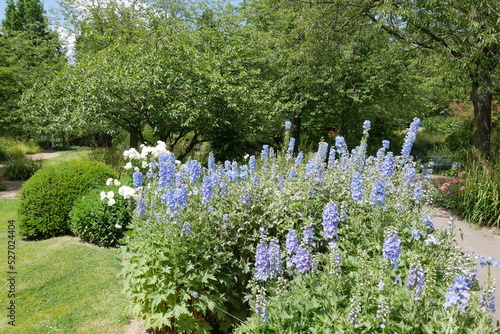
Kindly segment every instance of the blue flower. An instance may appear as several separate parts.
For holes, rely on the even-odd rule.
[[[293,155],[295,144],[295,138],[291,138],[288,146],[287,153],[291,155],[292,153]]]
[[[456,276],[454,282],[445,294],[446,301],[443,305],[445,309],[451,306],[456,305],[459,301],[461,305],[460,311],[465,313],[465,308],[467,304],[468,300],[470,296],[470,290],[472,286],[472,281],[468,278],[466,274],[463,273]]]
[[[240,201],[243,205],[250,206],[251,204],[251,198],[249,193],[243,193],[240,197]]]
[[[414,300],[419,300],[425,284],[425,274],[423,268],[419,262],[415,262],[410,264],[409,272],[408,277],[407,290],[411,291],[412,289],[414,292]]]
[[[495,301],[496,297],[495,294],[495,290],[496,290],[494,286],[490,286],[489,288],[483,290],[481,294],[481,298],[480,305],[482,307],[486,310],[492,313],[496,311],[495,305]]]
[[[211,153],[210,152],[208,159],[208,170],[210,171],[214,171],[215,169],[215,158],[213,154]]]
[[[341,155],[347,153],[347,148],[344,137],[340,136],[337,136],[335,139],[335,143],[336,149],[340,156]]]
[[[415,240],[419,240],[421,236],[420,235],[420,231],[418,229],[414,228],[411,233],[413,237]]]
[[[273,238],[269,244],[268,248],[268,252],[270,265],[270,278],[274,278],[278,276],[282,275],[282,270],[281,251],[280,246],[277,240]]]
[[[385,178],[389,179],[391,178],[393,174],[394,160],[392,153],[390,153],[385,156],[383,165],[382,166],[381,175]]]
[[[422,219],[422,223],[423,225],[428,227],[432,229],[434,229],[434,224],[430,215],[425,215]]]
[[[205,204],[210,202],[212,198],[212,184],[210,176],[206,175],[205,175],[201,186],[202,202],[205,203]]]
[[[261,152],[261,159],[266,162],[268,161],[269,155],[269,146],[267,145],[263,145],[263,150]]]
[[[324,142],[320,142],[318,148],[317,155],[319,160],[321,161],[325,161],[327,157],[328,151],[328,143]]]
[[[389,149],[390,143],[391,142],[387,140],[383,140],[382,142],[382,146],[385,150]]]
[[[190,160],[187,164],[187,171],[189,179],[191,184],[198,182],[201,171],[201,166],[199,162],[195,160]]]
[[[402,148],[401,155],[402,156],[405,161],[409,158],[414,141],[415,142],[418,129],[420,124],[420,120],[418,118],[414,118],[413,122],[411,123],[409,128]]]
[[[146,212],[146,205],[144,200],[141,195],[138,199],[137,202],[136,206],[137,214],[137,219],[141,219],[142,217]]]
[[[351,186],[351,195],[353,200],[359,205],[362,201],[362,181],[361,174],[358,172],[354,172],[352,177]]]
[[[328,161],[328,165],[327,167],[328,169],[332,169],[334,167],[335,161],[335,153],[336,155],[335,147],[332,146],[329,151]]]
[[[142,185],[143,183],[143,176],[141,172],[137,171],[136,170],[133,174],[133,185],[134,187],[138,187]]]
[[[252,174],[256,173],[257,169],[256,160],[255,156],[252,155],[249,159],[249,170],[251,174]]]
[[[255,309],[256,314],[260,316],[265,324],[268,322],[268,314],[267,303],[265,297],[265,290],[263,287],[259,292],[256,297],[255,306],[256,311]]]
[[[181,236],[189,234],[189,233],[191,230],[191,224],[186,222],[185,222],[182,227],[181,232]]]
[[[159,188],[162,189],[168,187],[173,186],[175,182],[175,158],[172,153],[168,152],[169,153],[164,153],[159,156],[159,164],[160,162],[159,171]]]
[[[329,240],[333,238],[333,237],[337,237],[337,229],[339,221],[338,207],[335,203],[331,202],[324,207],[323,220],[324,236],[325,240]]]
[[[249,175],[248,172],[248,166],[244,165],[240,167],[240,173],[239,177],[243,180],[247,180]]]
[[[266,281],[269,277],[271,269],[269,254],[269,247],[265,242],[261,241],[257,246],[256,253],[256,258],[255,262],[256,272],[254,276],[256,280],[262,281]]]
[[[390,231],[386,237],[383,246],[383,255],[384,259],[389,260],[392,265],[394,269],[398,269],[398,262],[401,251],[401,241],[396,231]]]
[[[303,232],[303,237],[302,241],[306,246],[309,245],[315,248],[316,248],[316,241],[315,243],[316,238],[314,232],[314,228],[312,227],[312,223],[308,223],[305,228]]]
[[[371,199],[370,203],[373,205],[377,205],[381,206],[384,204],[385,200],[385,182],[380,180],[376,180],[378,181],[375,181],[374,186],[372,190]]]
[[[297,166],[301,164],[303,160],[304,156],[304,154],[301,150],[301,152],[299,152],[296,158],[295,162],[295,166]]]
[[[303,274],[312,269],[312,259],[310,250],[306,247],[302,245],[299,245],[296,255],[294,257],[294,262],[298,272]]]
[[[287,234],[286,237],[286,251],[289,256],[290,256],[296,253],[298,249],[298,237],[296,231],[292,229],[290,229]]]
[[[286,130],[290,130],[292,125],[293,124],[289,121],[285,121],[285,128]]]

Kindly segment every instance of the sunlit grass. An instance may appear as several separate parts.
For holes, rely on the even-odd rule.
[[[121,291],[121,286],[117,278],[118,272],[121,268],[119,257],[119,250],[102,248],[83,243],[73,237],[60,237],[46,240],[31,242],[21,241],[16,235],[16,327],[8,326],[6,315],[0,323],[0,333],[123,333],[123,327],[130,319],[123,313],[127,302]],[[1,220],[0,225],[0,244],[7,248],[7,220],[16,219],[17,199],[0,199]],[[0,300],[0,305],[6,308],[10,300],[5,292],[8,288],[6,280],[2,278]]]
[[[60,162],[71,160],[75,160],[86,159],[92,151],[90,150],[70,150],[68,151],[58,151],[59,155],[59,156],[45,160],[44,159],[44,164],[47,165],[56,164]]]

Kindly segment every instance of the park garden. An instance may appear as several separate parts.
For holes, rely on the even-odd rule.
[[[498,117],[499,4],[495,1],[423,2],[402,1],[308,2],[266,0],[188,3],[173,1],[99,2],[100,6],[70,0],[61,2],[60,18],[47,16],[39,0],[9,1],[0,36],[0,196],[14,182],[23,182],[17,198],[0,198],[0,239],[15,240],[15,283],[4,281],[1,302],[16,302],[15,325],[1,321],[0,330],[15,333],[121,333],[132,317],[155,333],[495,333],[495,259],[486,254],[466,253],[456,244],[453,218],[443,229],[435,225],[431,211],[438,206],[480,227],[500,229],[500,139]],[[32,159],[36,152],[56,152],[57,157],[41,161]]]

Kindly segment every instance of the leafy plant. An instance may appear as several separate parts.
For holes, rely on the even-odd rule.
[[[9,162],[3,169],[3,177],[7,180],[26,180],[30,178],[34,173],[42,167],[41,161],[39,161],[28,159],[16,159]]]
[[[279,154],[265,145],[258,160],[254,155],[243,164],[227,161],[218,165],[211,156],[205,169],[197,161],[189,161],[184,165],[176,164],[174,155],[160,144],[155,147],[143,147],[140,153],[133,149],[124,152],[129,161],[126,166],[132,175],[134,187],[122,187],[120,193],[137,198],[137,215],[125,240],[123,278],[132,314],[146,320],[146,324],[160,331],[183,333],[229,332],[234,325],[237,333],[289,333],[384,332],[428,333],[433,332],[465,333],[464,328],[477,328],[484,333],[493,333],[487,304],[492,284],[487,284],[480,298],[471,292],[482,290],[474,274],[474,259],[458,251],[451,236],[453,230],[437,231],[423,205],[431,196],[416,177],[416,163],[409,157],[420,121],[415,119],[406,135],[400,157],[388,151],[389,143],[385,141],[375,156],[366,156],[370,121],[363,124],[364,136],[359,146],[349,152],[343,137],[337,137],[332,148],[322,141],[317,152],[308,156],[292,154],[293,140],[286,136],[291,143]],[[457,281],[465,283],[460,288]]]
[[[30,238],[44,238],[69,233],[69,213],[77,199],[90,189],[102,186],[108,178],[116,177],[111,168],[102,163],[74,160],[43,168],[36,172],[28,181],[24,183],[20,191],[19,214],[19,225],[21,235]]]
[[[131,220],[133,211],[135,206],[131,199],[127,200],[117,195],[113,205],[109,205],[109,198],[115,198],[113,194],[117,193],[118,187],[110,185],[99,189],[93,189],[81,198],[76,201],[69,215],[70,219],[70,228],[73,234],[86,241],[105,247],[114,246],[118,244],[127,230],[128,225]]]

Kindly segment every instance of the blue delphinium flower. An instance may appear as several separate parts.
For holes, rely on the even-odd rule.
[[[289,155],[293,154],[295,145],[295,138],[291,138],[289,143],[288,146],[287,152]]]
[[[256,257],[255,264],[256,272],[254,276],[256,280],[263,281],[267,281],[269,277],[271,269],[269,254],[269,248],[267,244],[263,240],[257,245],[256,252]]]
[[[240,176],[239,174],[240,179],[245,180],[247,180],[249,176],[248,171],[248,167],[247,165],[243,165],[242,167],[241,165],[240,172]]]
[[[312,223],[307,223],[303,231],[303,237],[302,241],[306,246],[309,245],[313,247],[314,248],[316,248],[316,241],[315,243],[316,237],[314,233],[314,227],[312,227]]]
[[[432,229],[434,229],[434,224],[430,215],[425,215],[422,219],[422,223],[423,225],[428,227]]]
[[[138,187],[140,187],[143,183],[143,176],[141,172],[139,171],[135,171],[133,174],[133,186],[137,188]]]
[[[257,170],[257,165],[255,156],[251,155],[249,159],[249,171],[251,174],[255,174]]]
[[[401,155],[405,161],[409,158],[414,141],[415,142],[418,129],[419,125],[420,125],[420,121],[418,118],[414,118],[413,122],[411,123],[406,136],[404,142],[401,153]]]
[[[298,238],[296,231],[292,229],[290,229],[287,234],[286,237],[286,241],[285,248],[287,255],[287,268],[291,269],[292,267],[293,269],[294,261],[294,257],[299,247]]]
[[[286,130],[290,130],[292,125],[293,124],[289,121],[285,121],[285,128]]]
[[[142,196],[139,196],[137,202],[136,207],[137,215],[137,219],[141,219],[142,217],[146,212],[146,205],[144,200]]]
[[[277,239],[273,238],[270,242],[268,248],[269,259],[270,265],[270,278],[274,278],[282,275],[282,270],[281,251],[279,243]]]
[[[329,151],[328,162],[327,168],[330,169],[332,169],[334,167],[335,163],[335,156],[336,152],[335,147],[332,146]]]
[[[351,195],[353,200],[359,205],[362,201],[362,181],[361,174],[358,172],[354,172],[352,177],[351,184]]]
[[[233,162],[231,165],[231,169],[228,172],[228,176],[229,180],[233,182],[237,182],[239,177],[239,168],[237,162]]]
[[[289,179],[294,181],[295,180],[296,180],[298,175],[297,171],[293,166],[288,175],[288,177]]]
[[[394,169],[394,156],[391,154],[393,153],[388,153],[385,157],[382,166],[381,175],[385,178],[389,179],[392,177]]]
[[[298,247],[296,255],[294,257],[294,261],[296,268],[298,272],[303,274],[312,269],[312,258],[310,250],[302,244]]]
[[[386,140],[383,140],[382,143],[382,147],[386,150],[388,150],[390,146],[390,141]]]
[[[195,160],[190,160],[187,164],[187,171],[189,179],[191,184],[198,182],[201,171],[201,166],[199,162]]]
[[[337,136],[335,139],[335,144],[336,150],[340,156],[341,155],[347,153],[347,145],[346,145],[344,137],[340,136]]]
[[[227,224],[228,222],[229,224],[230,219],[228,214],[224,214],[222,218],[222,221]]]
[[[215,170],[215,166],[216,166],[215,162],[215,158],[212,152],[209,154],[208,161],[208,169],[210,172]]]
[[[329,240],[333,238],[333,237],[337,237],[337,229],[339,221],[338,207],[335,203],[331,202],[324,207],[323,219],[323,223],[324,235],[325,240]]]
[[[181,236],[189,234],[191,230],[191,224],[186,222],[185,222],[182,227],[181,232]]]
[[[159,188],[162,189],[166,187],[173,186],[175,182],[175,158],[172,153],[168,152],[169,153],[164,153],[159,156],[159,164],[160,162],[159,171]]]
[[[299,152],[295,160],[295,166],[297,166],[301,164],[304,158],[304,154],[301,150],[301,152]]]
[[[366,137],[368,137],[368,134],[371,127],[371,122],[369,120],[365,120],[363,124],[363,135]]]
[[[408,278],[408,282],[406,287],[408,291],[414,290],[414,300],[419,300],[425,284],[425,274],[423,268],[421,264],[417,262],[410,263]]]
[[[157,168],[157,164],[154,162],[150,162],[149,164],[149,168],[153,171],[155,171]]]
[[[227,159],[224,163],[224,171],[227,175],[230,172],[231,168],[231,162],[228,160]]]
[[[412,235],[415,240],[419,240],[421,236],[420,233],[420,231],[418,229],[414,228],[411,233]]]
[[[496,288],[492,285],[487,288],[483,290],[482,289],[481,296],[480,306],[486,310],[492,313],[496,311],[495,305],[495,301],[496,297],[495,294]]]
[[[211,177],[207,175],[205,175],[203,179],[200,191],[201,191],[202,197],[202,202],[205,203],[205,204],[210,202],[212,198],[212,186]]]
[[[465,273],[461,273],[455,277],[455,281],[445,294],[446,301],[443,305],[446,311],[450,306],[456,305],[460,301],[460,311],[465,313],[465,308],[467,304],[468,300],[470,296],[470,290],[472,286],[472,281]]]
[[[361,303],[359,291],[353,295],[352,296],[350,300],[350,310],[348,316],[349,321],[353,326],[354,328],[358,328],[361,322],[360,320],[361,316]]]
[[[278,188],[281,190],[283,190],[285,185],[285,179],[280,175],[278,175],[277,178],[278,184]]]
[[[327,157],[328,153],[328,147],[329,147],[328,143],[324,142],[320,142],[318,148],[317,155],[319,160],[321,161],[325,161]]]
[[[250,206],[251,204],[251,198],[249,193],[243,193],[240,197],[240,201],[243,205]]]
[[[399,258],[401,251],[401,240],[400,240],[397,232],[391,229],[387,234],[383,246],[383,255],[384,259],[389,260],[394,269],[398,269],[398,264]]]
[[[373,205],[377,205],[381,206],[384,204],[385,200],[385,182],[380,180],[376,180],[373,187],[370,202]]]
[[[413,185],[416,177],[416,170],[414,167],[407,165],[404,167],[405,177],[405,181],[404,185],[406,186]]]
[[[423,186],[421,182],[416,182],[418,183],[415,183],[413,195],[413,199],[416,203],[420,203],[421,200],[423,196]]]
[[[267,145],[263,145],[263,150],[261,152],[261,159],[265,162],[267,162],[269,158],[269,146]]]

